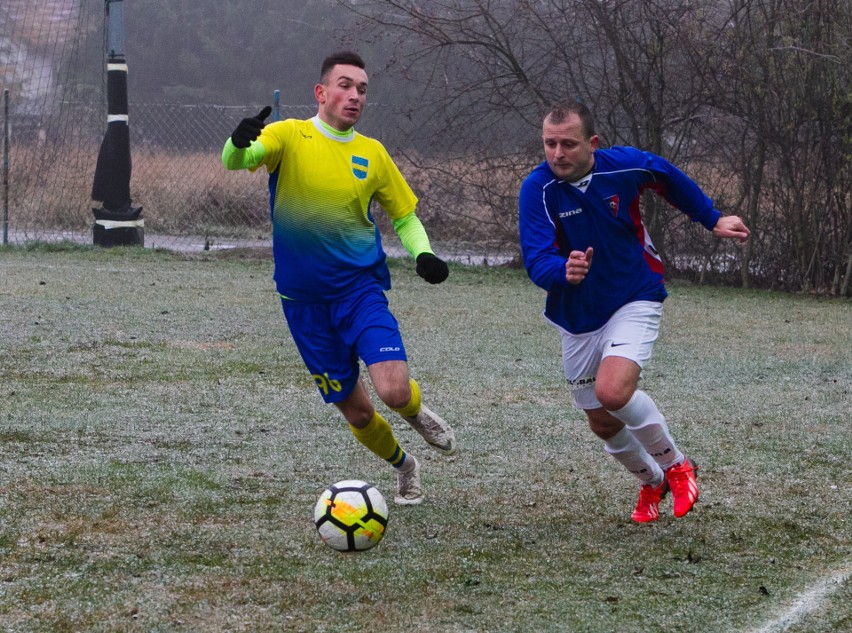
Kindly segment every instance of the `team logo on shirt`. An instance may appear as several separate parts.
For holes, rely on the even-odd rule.
[[[617,216],[618,212],[619,204],[619,199],[617,194],[603,200],[607,203],[613,215],[613,216]]]
[[[363,180],[367,178],[367,170],[369,161],[365,158],[353,155],[352,158],[352,171],[356,178]]]

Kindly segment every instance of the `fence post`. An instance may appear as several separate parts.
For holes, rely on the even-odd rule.
[[[3,244],[8,245],[9,203],[9,136],[10,132],[9,127],[9,97],[10,93],[9,89],[4,89],[3,99],[4,103],[3,147]]]
[[[275,89],[273,97],[273,121],[280,121],[280,98],[281,92],[279,89]]]

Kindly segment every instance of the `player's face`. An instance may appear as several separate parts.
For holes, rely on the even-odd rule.
[[[315,95],[319,105],[319,116],[323,121],[339,131],[346,131],[353,127],[360,118],[366,101],[367,83],[367,75],[365,71],[357,66],[345,65],[336,65],[329,71],[327,79],[324,83],[317,84],[315,88]]]
[[[551,169],[558,178],[572,182],[577,181],[590,172],[594,164],[594,152],[598,145],[598,136],[594,135],[590,138],[585,137],[580,117],[572,112],[562,123],[552,123],[549,118],[545,119],[543,126],[543,141],[546,160]]]

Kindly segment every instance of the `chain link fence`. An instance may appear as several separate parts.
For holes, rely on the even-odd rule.
[[[91,199],[96,163],[107,125],[104,0],[4,0],[0,5],[0,87],[4,95],[4,139],[3,244],[59,241],[94,244],[94,208],[102,206]],[[748,121],[740,121],[743,131],[720,118],[710,126],[699,126],[677,162],[700,183],[722,211],[747,217],[755,232],[746,248],[707,237],[705,230],[653,196],[643,203],[650,231],[670,273],[691,277],[701,282],[754,283],[770,287],[814,289],[848,295],[850,286],[848,166],[839,160],[840,172],[835,179],[818,179],[823,162],[803,162],[814,169],[814,177],[775,156],[768,157],[760,197],[754,195],[743,148],[751,148]],[[134,59],[129,60],[130,195],[132,207],[142,207],[145,246],[183,251],[269,247],[270,227],[266,173],[228,172],[220,163],[222,145],[240,120],[275,102],[273,85],[265,102],[226,107],[222,104],[155,102],[163,92],[141,94],[133,89]],[[519,262],[517,195],[523,177],[543,158],[537,128],[513,119],[497,130],[465,117],[465,108],[431,109],[423,121],[409,120],[388,104],[370,103],[357,130],[384,142],[419,198],[417,212],[440,256],[469,263]],[[389,254],[403,254],[386,215],[374,214]],[[307,119],[316,113],[316,104],[281,106],[277,117]],[[819,129],[811,124],[808,138],[818,138]],[[797,182],[813,182],[819,185],[811,191]],[[467,137],[459,138],[460,124],[467,124]]]
[[[228,172],[219,161],[223,145],[241,118],[257,113],[265,104],[238,106],[143,103],[130,101],[131,195],[133,207],[142,207],[144,246],[188,252],[221,249],[269,247],[270,225],[266,170]],[[13,98],[10,105],[9,188],[7,244],[68,241],[92,245],[94,220],[91,190],[99,149],[105,130],[105,106],[100,102],[64,102],[54,111],[36,115],[16,106]],[[379,138],[393,155],[420,199],[418,213],[444,256],[461,262],[499,264],[517,259],[514,195],[501,197],[502,208],[495,205],[497,193],[505,184],[479,181],[473,172],[468,186],[441,178],[444,167],[406,152],[404,138],[392,125],[391,106],[370,102],[358,127],[359,132]],[[316,113],[316,104],[278,107],[272,117],[307,119]],[[390,223],[381,212],[373,215],[385,236],[392,232]],[[393,237],[385,241],[386,250],[393,255],[404,253]],[[505,165],[493,169],[493,174],[508,174]],[[457,165],[454,170],[474,167]]]
[[[225,140],[241,118],[255,114],[263,105],[234,106],[130,103],[130,128],[132,165],[131,196],[134,206],[143,206],[145,246],[187,251],[244,246],[268,246],[269,206],[265,172],[228,172],[221,164],[220,155]],[[8,243],[21,244],[33,241],[71,241],[92,244],[93,206],[100,206],[91,200],[91,188],[99,147],[104,134],[105,114],[100,103],[63,103],[57,112],[42,116],[27,115],[11,101],[9,111]],[[280,118],[309,118],[315,114],[316,106],[287,106],[280,108]],[[382,106],[371,104],[372,115],[364,123],[365,134],[372,127],[369,119],[382,120]],[[69,119],[77,122],[74,134],[57,134],[57,128],[67,129]]]
[[[96,164],[106,129],[106,39],[103,0],[7,0],[0,4],[0,82],[4,136],[3,244],[70,241],[93,244],[94,208],[102,205],[90,199]],[[130,187],[132,206],[142,208],[145,246],[185,251],[269,246],[269,202],[265,169],[255,173],[226,171],[220,161],[222,146],[241,118],[256,114],[265,103],[240,106],[149,102],[132,92],[133,63],[130,59],[129,127],[132,168]],[[357,130],[380,139],[394,155],[409,144],[392,123],[392,107],[370,102]],[[401,168],[422,200],[417,213],[426,219],[437,206],[429,192],[429,178],[399,155]],[[460,224],[440,222],[433,235],[439,239],[463,242],[477,237]],[[316,114],[316,105],[283,105],[275,111],[276,118],[308,118]],[[381,212],[375,216],[383,232],[391,228]],[[274,103],[275,91],[270,87],[268,104]],[[396,244],[388,239],[389,251]]]
[[[94,208],[102,206],[90,199],[99,150],[106,130],[106,40],[103,0],[5,0],[0,6],[0,87],[9,92],[4,126],[8,126],[8,202],[4,208],[3,242],[13,244],[66,241],[94,244]],[[255,173],[226,171],[219,161],[223,144],[241,118],[256,114],[265,103],[238,106],[151,102],[133,91],[133,59],[129,59],[129,123],[132,170],[130,185],[131,204],[142,209],[145,247],[192,251],[248,247],[269,248],[268,190],[264,170]],[[451,150],[453,139],[442,138],[440,123],[410,129],[416,122],[401,122],[392,106],[371,102],[357,130],[383,141],[420,199],[417,213],[425,224],[434,247],[443,257],[469,263],[503,263],[519,259],[517,232],[517,192],[524,175],[541,159],[539,147],[529,152],[504,148],[499,134],[480,134],[475,148]],[[316,114],[316,105],[281,106],[278,118],[308,118]],[[402,253],[384,213],[375,214],[390,254]],[[274,87],[270,86],[268,103],[274,103]],[[701,261],[710,261],[710,255],[701,254]]]
[[[8,127],[8,202],[4,208],[3,242],[12,244],[67,241],[94,244],[94,208],[102,206],[90,199],[99,150],[106,131],[106,38],[103,0],[5,0],[0,6],[0,86],[9,94],[4,125]],[[241,118],[256,114],[265,103],[236,106],[151,102],[133,91],[133,59],[129,60],[129,125],[132,168],[130,190],[132,207],[142,207],[144,246],[184,251],[269,247],[269,202],[265,170],[229,172],[219,162],[223,144]],[[524,176],[541,159],[540,148],[513,151],[497,133],[477,135],[475,147],[453,149],[453,139],[442,137],[440,123],[402,121],[392,106],[370,102],[357,130],[382,140],[420,199],[417,213],[426,226],[433,246],[443,257],[469,263],[497,264],[520,260],[517,232],[517,191]],[[385,214],[373,214],[386,239],[385,248],[391,255],[403,253]],[[316,105],[281,105],[276,117],[307,119],[316,113]],[[720,260],[720,253],[702,253],[693,248],[685,255],[691,268]],[[694,243],[688,222],[674,214],[675,221]],[[271,85],[267,103],[275,103],[275,93]],[[519,130],[506,130],[506,135],[519,136]]]

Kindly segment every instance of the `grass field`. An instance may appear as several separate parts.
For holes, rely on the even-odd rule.
[[[572,406],[561,374],[557,335],[541,318],[544,297],[519,270],[453,267],[449,282],[435,288],[421,281],[409,262],[394,262],[392,300],[425,401],[455,426],[462,451],[451,459],[439,456],[388,413],[402,442],[422,460],[427,500],[421,507],[391,507],[389,530],[379,547],[361,554],[339,554],[321,544],[311,520],[314,502],[326,484],[345,478],[367,479],[392,498],[394,475],[354,441],[335,409],[322,404],[289,339],[265,258],[185,258],[162,251],[41,248],[0,250],[0,631],[351,631],[519,632],[784,631],[800,632],[852,631],[852,425],[852,306],[846,301],[671,283],[662,336],[642,384],[661,407],[682,447],[700,463],[701,501],[687,518],[674,520],[669,502],[659,523],[640,527],[628,521],[638,486],[602,449]]]

